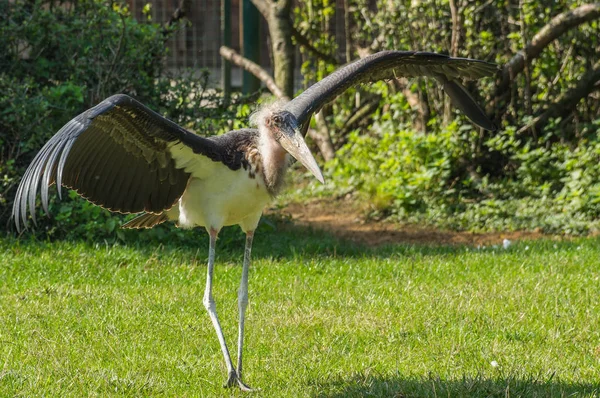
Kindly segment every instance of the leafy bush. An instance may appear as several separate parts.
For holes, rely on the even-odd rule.
[[[180,74],[175,78],[164,72],[163,57],[166,53],[165,41],[177,26],[168,29],[155,23],[139,23],[129,16],[127,9],[109,1],[86,0],[75,2],[60,2],[47,0],[0,2],[0,65],[0,164],[0,225],[7,225],[17,184],[26,167],[45,142],[71,118],[113,94],[121,92],[131,95],[185,127],[209,135],[222,132],[238,112],[247,112],[247,107],[234,102],[226,109],[220,96],[206,90],[207,72]],[[51,209],[54,219],[49,223],[45,217],[38,217],[38,233],[55,237],[100,238],[114,236],[116,226],[120,224],[122,216],[113,215],[71,194],[63,202],[52,201]]]
[[[0,165],[3,178],[0,187],[0,201],[2,205],[0,221],[7,221],[17,183],[33,156],[50,137],[68,120],[105,97],[120,91],[126,91],[142,99],[153,96],[154,80],[159,76],[164,37],[160,27],[152,24],[143,25],[128,17],[123,9],[91,0],[72,3],[41,1],[2,2],[0,16],[0,63],[4,66],[0,74],[0,115],[1,146]]]
[[[600,226],[600,158],[600,120],[596,121],[594,127],[577,146],[570,146],[557,141],[546,146],[535,145],[531,142],[523,143],[512,127],[500,132],[485,144],[494,151],[501,151],[511,162],[499,177],[493,179],[488,173],[481,178],[476,171],[460,173],[466,160],[473,152],[465,143],[473,140],[463,136],[476,134],[467,128],[459,129],[454,123],[439,133],[423,134],[392,125],[387,116],[372,125],[370,136],[352,132],[348,143],[339,151],[339,156],[328,165],[328,173],[341,193],[353,193],[369,201],[375,209],[371,215],[376,217],[391,216],[404,221],[426,223],[450,228],[476,230],[540,230],[554,233],[583,234],[597,231]]]

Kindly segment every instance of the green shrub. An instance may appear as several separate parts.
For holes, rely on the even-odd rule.
[[[470,171],[462,165],[473,153],[467,142],[473,142],[477,134],[466,127],[460,128],[453,124],[440,132],[425,135],[393,125],[385,118],[373,124],[370,135],[353,131],[348,142],[339,152],[339,156],[328,165],[328,173],[341,194],[351,192],[369,201],[374,207],[373,216],[391,216],[404,221],[426,223],[444,227],[479,231],[490,230],[540,230],[553,233],[582,234],[596,231],[599,227],[600,209],[600,139],[599,119],[576,147],[543,139],[536,141],[518,137],[514,128],[505,129],[484,144],[491,151],[499,151],[511,161],[500,177],[478,175],[477,170]]]
[[[234,101],[230,107],[225,107],[220,96],[206,89],[207,71],[193,71],[180,73],[175,77],[165,74],[163,58],[167,51],[165,41],[176,27],[168,29],[154,23],[139,23],[129,15],[127,9],[109,1],[87,0],[72,2],[18,0],[0,3],[0,79],[0,225],[8,225],[14,196],[19,180],[35,154],[68,120],[112,94],[125,92],[185,127],[209,135],[222,132],[239,111],[247,112],[247,106],[240,106]],[[115,227],[121,223],[122,215],[113,215],[71,194],[59,203],[54,197],[50,205],[53,220],[38,216],[37,233],[45,236],[96,239],[115,237]]]
[[[108,96],[117,92],[125,91],[143,100],[155,96],[154,83],[161,70],[161,59],[164,49],[164,37],[161,26],[153,24],[139,24],[127,15],[125,10],[105,3],[91,0],[77,2],[33,1],[18,0],[14,2],[2,2],[0,16],[0,63],[4,66],[0,73],[0,143],[0,170],[2,177],[0,184],[0,223],[4,225],[9,216],[15,190],[20,177],[35,154],[52,135],[71,118]],[[69,200],[63,206],[69,206]]]

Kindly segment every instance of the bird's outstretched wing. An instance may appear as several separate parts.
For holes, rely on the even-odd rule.
[[[189,132],[126,95],[114,95],[72,119],[49,140],[36,156],[26,171],[17,190],[12,214],[18,230],[26,225],[28,207],[34,223],[36,196],[40,189],[42,206],[48,214],[48,191],[50,185],[57,183],[59,195],[61,185],[71,188],[90,201],[112,211],[127,213],[147,212],[159,213],[171,207],[184,191],[190,174],[177,166],[169,151],[169,146],[180,143],[197,153],[213,150],[214,142]]]
[[[337,97],[349,88],[358,84],[399,77],[407,77],[428,76],[436,78],[441,83],[454,104],[476,124],[488,130],[494,130],[495,126],[486,116],[484,112],[457,79],[476,79],[493,75],[498,69],[496,65],[485,61],[463,58],[453,58],[442,54],[423,52],[397,51],[384,51],[366,57],[342,67],[309,88],[285,105],[284,109],[293,114],[301,125],[307,123],[312,115],[324,105]]]

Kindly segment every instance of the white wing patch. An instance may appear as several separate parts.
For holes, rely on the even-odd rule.
[[[175,162],[177,168],[183,169],[194,177],[200,179],[205,179],[213,173],[218,163],[203,155],[194,153],[191,148],[181,143],[174,143],[169,146],[169,151]]]

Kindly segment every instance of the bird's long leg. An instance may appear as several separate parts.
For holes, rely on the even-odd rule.
[[[238,376],[241,382],[242,376],[242,359],[243,353],[244,331],[245,314],[248,303],[248,274],[251,258],[251,250],[254,232],[253,230],[246,233],[246,241],[241,281],[238,293],[239,317],[238,342],[238,349],[237,368]]]
[[[207,277],[205,292],[203,299],[203,303],[208,312],[216,332],[222,350],[229,376],[226,385],[228,387],[235,385],[236,380],[242,390],[249,388],[241,383],[232,362],[217,315],[215,302],[212,295],[212,285],[214,266],[216,239],[219,231],[211,228],[209,231],[210,240],[208,264]]]

